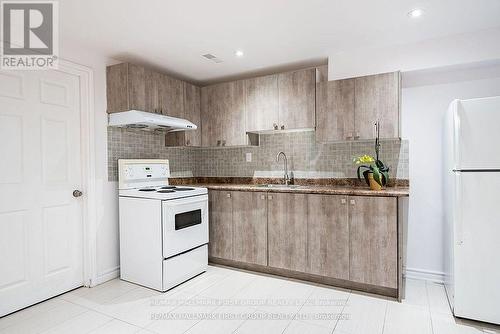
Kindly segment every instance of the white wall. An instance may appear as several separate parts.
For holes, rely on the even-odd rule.
[[[417,43],[402,45],[397,45],[374,48],[365,48],[335,53],[329,55],[329,80],[333,80],[388,72],[397,71],[411,71],[477,62],[500,59],[500,27],[471,33],[449,36]]]
[[[97,209],[97,284],[118,276],[119,263],[118,215],[117,185],[116,182],[108,182],[107,171],[107,125],[106,102],[106,66],[118,62],[115,60],[104,57],[80,48],[76,45],[69,45],[66,40],[61,46],[61,58],[89,67],[93,70],[94,86],[95,149],[96,181]]]
[[[477,64],[471,67],[463,66],[435,71],[423,71],[403,73],[402,110],[402,137],[409,140],[409,150],[410,188],[407,257],[407,271],[409,276],[420,277],[433,279],[440,279],[443,271],[443,240],[442,167],[442,140],[443,118],[450,102],[454,99],[464,99],[500,95],[500,65],[497,63]]]

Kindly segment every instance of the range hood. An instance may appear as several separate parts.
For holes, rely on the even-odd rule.
[[[109,114],[108,126],[128,128],[150,130],[161,130],[169,132],[192,130],[196,130],[197,126],[188,120],[147,112],[135,110],[128,111],[120,112]]]

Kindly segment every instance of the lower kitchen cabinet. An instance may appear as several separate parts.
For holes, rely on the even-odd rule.
[[[262,265],[267,265],[267,194],[259,192],[232,192],[233,222],[233,260],[243,262]]]
[[[228,191],[209,191],[209,256],[220,258],[229,259],[233,259],[233,245],[232,241],[233,231],[233,216],[232,193]]]
[[[349,280],[356,282],[391,288],[398,288],[398,250],[397,227],[397,199],[388,197],[375,197],[349,196],[349,203],[350,266],[349,271]]]
[[[348,280],[349,278],[349,234],[348,213],[347,196],[327,195],[308,195],[308,212],[307,235],[308,255],[307,272],[313,274],[329,277]]]
[[[269,261],[268,265],[272,267],[304,272],[306,270],[307,250],[307,214],[308,210],[307,203],[308,194],[268,193],[268,233]]]

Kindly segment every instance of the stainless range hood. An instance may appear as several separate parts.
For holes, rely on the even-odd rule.
[[[128,128],[150,130],[161,130],[169,132],[192,130],[196,130],[198,126],[187,120],[164,115],[135,110],[129,110],[131,111],[120,112],[109,114],[108,126]]]

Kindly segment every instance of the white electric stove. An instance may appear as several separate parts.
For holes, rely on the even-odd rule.
[[[161,291],[166,291],[205,271],[208,263],[208,197],[206,188],[169,185],[170,170],[168,160],[127,160],[119,159],[119,217],[120,239],[120,273],[121,279]]]

